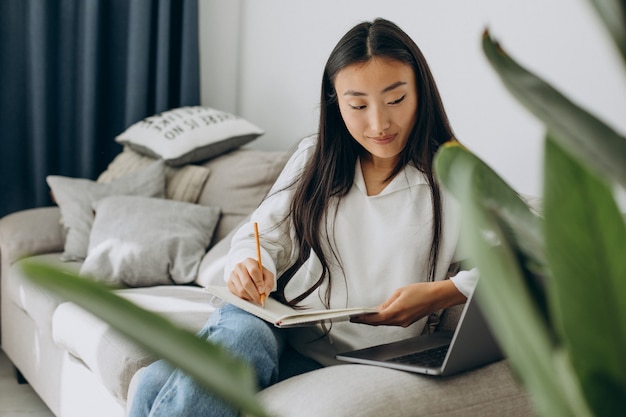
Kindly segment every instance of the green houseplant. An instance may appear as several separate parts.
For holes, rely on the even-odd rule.
[[[483,40],[484,52],[505,85],[515,97],[543,122],[546,129],[544,163],[543,208],[541,216],[533,213],[522,199],[494,172],[471,152],[454,142],[445,145],[436,157],[435,165],[439,180],[460,200],[464,216],[464,241],[472,260],[480,269],[483,301],[491,322],[513,366],[530,395],[539,414],[545,416],[622,416],[626,405],[626,259],[626,227],[614,194],[614,186],[626,188],[626,139],[597,118],[574,104],[548,84],[517,64],[486,31]],[[593,3],[606,25],[622,57],[626,57],[626,33],[625,6],[623,2],[597,0]]]

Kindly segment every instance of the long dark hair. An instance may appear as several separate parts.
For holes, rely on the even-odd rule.
[[[328,307],[330,296],[330,280],[328,254],[323,250],[322,235],[331,240],[327,229],[323,235],[320,228],[329,226],[325,220],[332,199],[345,196],[353,185],[355,165],[358,157],[364,150],[349,133],[341,116],[334,85],[335,78],[339,71],[352,64],[364,63],[375,57],[389,58],[410,65],[414,72],[418,97],[417,116],[407,144],[388,179],[389,181],[409,163],[426,175],[432,198],[433,221],[428,280],[432,281],[435,277],[442,223],[442,215],[440,191],[434,178],[432,165],[434,156],[440,145],[454,137],[434,80],[424,56],[413,40],[395,24],[382,18],[370,22],[360,23],[345,34],[331,53],[323,72],[318,138],[314,153],[297,182],[294,197],[291,204],[290,217],[297,236],[299,249],[297,261],[280,276],[275,298],[294,306],[322,285],[325,279],[329,281],[325,301]],[[322,274],[313,286],[292,300],[286,300],[284,295],[285,287],[297,271],[309,258],[312,249],[322,264]]]

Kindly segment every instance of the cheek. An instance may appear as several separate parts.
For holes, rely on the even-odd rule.
[[[347,129],[353,136],[358,135],[362,128],[362,117],[359,117],[358,113],[351,111],[341,111],[341,116]]]
[[[402,117],[402,123],[407,129],[408,130],[412,129],[417,117],[416,111],[414,110],[408,110]]]
[[[417,115],[418,105],[417,100],[414,100],[411,104],[411,106],[407,106],[407,110],[406,119],[411,126],[411,129],[415,123],[417,119]]]

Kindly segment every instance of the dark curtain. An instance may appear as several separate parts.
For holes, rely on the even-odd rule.
[[[17,210],[51,204],[45,177],[50,174],[94,179],[122,149],[113,139],[131,124],[145,117],[171,108],[199,104],[198,0],[0,0],[0,217]]]

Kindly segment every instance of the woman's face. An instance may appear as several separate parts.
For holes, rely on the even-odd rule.
[[[411,67],[407,64],[392,59],[375,57],[364,63],[349,65],[337,73],[334,84],[342,117],[351,136],[368,151],[374,163],[383,163],[394,165],[405,146],[416,119],[417,109],[417,94],[415,76]]]

